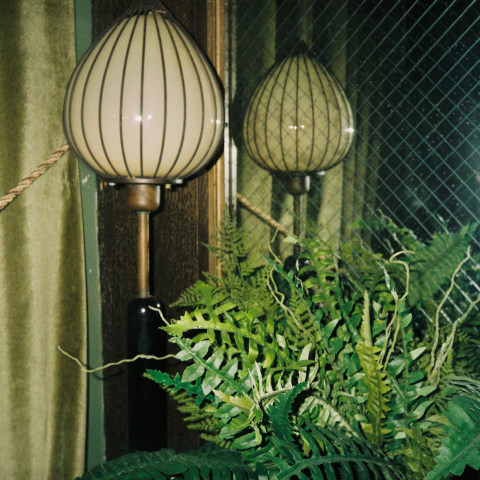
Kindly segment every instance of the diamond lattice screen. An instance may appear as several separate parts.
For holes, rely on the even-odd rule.
[[[390,251],[398,248],[364,223],[383,213],[398,225],[412,230],[421,241],[426,241],[437,231],[447,229],[455,231],[478,220],[480,177],[479,137],[480,119],[480,64],[480,2],[455,0],[405,1],[379,0],[230,0],[228,19],[229,62],[227,87],[228,113],[227,155],[231,198],[241,195],[237,210],[239,223],[245,226],[263,253],[271,249],[284,258],[292,253],[292,247],[282,242],[280,234],[265,220],[245,206],[244,199],[292,232],[295,219],[301,226],[302,235],[319,234],[334,248],[355,236],[377,251]],[[354,119],[353,143],[342,163],[326,171],[311,174],[309,192],[299,196],[303,203],[295,216],[293,196],[287,191],[285,177],[264,170],[249,156],[243,136],[243,124],[251,96],[266,74],[286,58],[299,50],[313,56],[339,81],[350,104]]]

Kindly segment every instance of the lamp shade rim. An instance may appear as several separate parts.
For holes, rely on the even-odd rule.
[[[135,178],[127,177],[123,178],[117,177],[108,177],[99,175],[101,178],[108,182],[116,183],[121,184],[136,184],[159,185],[182,185],[185,181],[182,179],[177,179],[155,178]]]

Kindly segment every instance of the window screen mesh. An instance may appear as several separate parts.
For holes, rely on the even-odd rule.
[[[421,241],[427,241],[435,232],[446,228],[455,231],[478,220],[480,177],[479,137],[480,117],[480,64],[480,2],[455,0],[404,1],[378,0],[229,0],[227,101],[228,105],[227,156],[231,201],[238,194],[291,231],[294,223],[293,198],[286,190],[284,179],[261,168],[249,157],[242,136],[243,120],[252,94],[268,70],[299,48],[305,48],[339,80],[351,105],[355,122],[353,145],[342,163],[332,169],[312,175],[310,191],[302,197],[300,221],[303,235],[320,235],[334,248],[355,236],[376,251],[391,249],[379,232],[359,223],[382,213],[398,225],[412,230]],[[279,234],[272,244],[276,230],[239,202],[236,216],[265,254],[270,248],[284,258],[291,253],[292,247],[282,242]]]

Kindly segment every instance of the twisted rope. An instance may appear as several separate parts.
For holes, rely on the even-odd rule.
[[[270,216],[254,205],[247,200],[244,196],[237,192],[237,198],[246,208],[259,217],[271,226],[276,229],[284,235],[288,237],[290,234],[289,230],[284,227],[283,225],[276,221]]]
[[[17,197],[29,186],[59,160],[70,148],[67,143],[59,148],[46,160],[40,165],[27,177],[20,182],[17,186],[10,190],[7,194],[0,198],[0,212],[4,209]]]

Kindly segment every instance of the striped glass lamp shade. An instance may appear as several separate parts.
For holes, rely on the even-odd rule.
[[[208,163],[220,145],[223,133],[224,118],[222,94],[216,75],[197,45],[159,1],[138,1],[85,53],[73,73],[67,89],[64,107],[64,127],[67,141],[75,154],[81,161],[101,176],[115,182],[134,183],[181,183],[182,179],[194,174]]]
[[[303,175],[326,170],[341,162],[351,146],[354,130],[353,114],[350,105],[340,84],[320,63],[306,53],[291,55],[270,70],[257,87],[250,101],[244,121],[243,134],[248,154],[262,167],[273,172],[287,172],[293,175]]]

